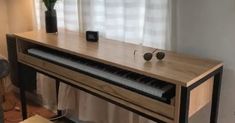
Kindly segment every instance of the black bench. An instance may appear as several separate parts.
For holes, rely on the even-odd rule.
[[[9,65],[7,61],[8,60],[6,60],[0,56],[0,123],[3,123],[4,122],[3,109],[2,107],[3,95],[4,92],[3,91],[4,89],[2,88],[4,88],[3,85],[2,79],[6,77],[9,73]]]

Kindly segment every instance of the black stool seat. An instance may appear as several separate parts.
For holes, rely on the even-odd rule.
[[[0,80],[7,76],[9,73],[9,66],[8,61],[4,59],[1,57],[0,58]],[[3,120],[4,117],[3,115],[2,102],[2,97],[0,94],[0,123],[3,123],[4,122],[4,118]],[[0,84],[0,86],[2,86],[2,84]],[[0,91],[2,91],[1,89]],[[1,88],[3,87],[0,87]]]
[[[8,61],[0,57],[0,79],[4,78],[5,77],[9,74],[9,65]]]

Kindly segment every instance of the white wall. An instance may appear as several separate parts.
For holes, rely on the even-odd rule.
[[[0,56],[2,56],[7,57],[7,53],[6,38],[6,33],[22,32],[27,31],[33,30],[33,15],[32,17],[33,10],[32,12],[33,3],[32,5],[33,0],[0,0]],[[6,90],[10,90],[11,87],[10,86],[9,78],[7,78],[7,83],[5,83],[6,89]]]
[[[32,9],[33,5],[33,0],[0,0],[0,55],[7,57],[7,53],[6,40],[5,34],[10,32],[12,33],[17,32],[21,32],[33,30],[33,13]]]
[[[7,3],[6,0],[0,0],[0,57],[1,55],[6,57],[7,55],[6,46],[5,33],[8,32],[8,25],[7,10],[7,5],[6,7]]]
[[[177,51],[202,57],[220,60],[224,62],[225,66],[224,75],[222,86],[222,91],[219,116],[219,123],[235,123],[235,60],[235,0],[178,0],[177,5],[177,42],[176,47]],[[208,120],[208,114],[209,108],[203,111],[199,114],[192,118],[191,123],[206,123]]]
[[[7,1],[7,12],[8,16],[9,30],[11,33],[19,32],[32,31],[33,29],[33,0],[4,0]]]

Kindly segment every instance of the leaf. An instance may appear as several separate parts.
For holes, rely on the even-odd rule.
[[[54,9],[55,3],[56,5],[57,0],[43,0],[44,3],[48,11],[49,10],[50,11]]]

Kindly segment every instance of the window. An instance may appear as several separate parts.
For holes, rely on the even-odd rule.
[[[58,27],[66,30],[86,32],[84,31],[89,30],[95,30],[100,32],[101,36],[112,39],[134,43],[159,48],[167,48],[170,41],[170,27],[171,23],[170,18],[170,0],[58,0],[56,4],[57,15],[58,21]],[[41,0],[35,0],[35,12],[38,28],[40,29],[44,27],[45,20],[44,13],[45,9],[44,5]]]

